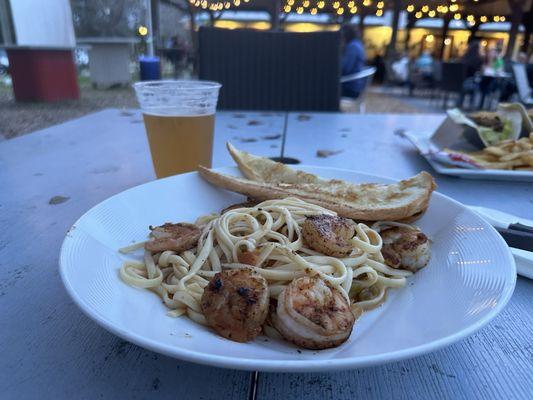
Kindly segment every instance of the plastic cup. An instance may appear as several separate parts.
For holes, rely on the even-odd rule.
[[[216,106],[220,87],[219,83],[207,81],[166,80],[168,81],[154,81],[138,82],[133,85],[142,111],[153,163],[157,178],[159,178],[196,170],[199,164],[211,167],[214,128]]]

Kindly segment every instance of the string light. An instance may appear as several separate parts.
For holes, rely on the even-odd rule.
[[[473,26],[477,23],[473,20],[469,21],[468,20],[468,24],[471,26]]]
[[[410,13],[414,11],[414,6],[415,5],[411,4],[409,5],[408,5],[406,10]]]
[[[381,17],[383,14],[383,10],[381,9],[379,9],[377,10],[375,15],[378,17]]]
[[[424,5],[421,10],[425,13],[428,12],[429,8],[427,5]]]
[[[500,22],[505,22],[505,20],[506,20],[504,16],[500,16]]]
[[[294,4],[294,0],[288,0],[287,3],[288,5],[292,7]]]
[[[308,8],[310,4],[309,0],[304,0],[302,5],[303,5],[304,8]]]
[[[303,11],[303,7],[298,7],[296,10],[297,14],[302,14],[304,10]]]
[[[423,12],[419,11],[415,13],[415,18],[420,19],[422,17],[422,13]]]
[[[451,44],[451,40],[450,38],[446,38],[444,41],[444,45],[448,46],[449,45]]]
[[[287,4],[287,5],[284,6],[284,12],[286,13],[290,13],[291,10],[291,6]]]
[[[500,21],[500,17],[498,16],[494,16],[493,18],[494,22],[499,22]]]
[[[230,9],[232,5],[236,7],[240,6],[243,3],[250,3],[250,0],[227,0],[223,1],[205,0],[189,0],[189,5],[206,10],[217,11],[221,11],[225,9]],[[289,6],[293,5],[295,0],[287,0],[287,3]],[[309,2],[311,0],[305,0]]]
[[[447,13],[449,9],[448,8],[447,6],[442,6],[441,9],[441,13]]]
[[[146,36],[148,34],[148,30],[146,26],[141,25],[140,27],[139,25],[138,32],[140,36]]]
[[[434,35],[430,34],[426,36],[425,40],[430,43],[434,41]]]
[[[371,0],[363,0],[363,6],[367,6],[367,7],[371,5],[372,1],[371,3]]]
[[[452,12],[454,12],[458,10],[459,8],[460,7],[456,4],[452,4],[451,6],[450,4],[449,10]]]
[[[338,9],[340,6],[340,2],[338,1],[333,2],[333,5],[332,5],[334,9]]]
[[[323,1],[319,1],[317,4],[318,9],[320,9],[324,8],[325,4],[325,2]]]
[[[377,8],[380,9],[384,8],[384,3],[383,1],[379,1],[377,4]]]
[[[350,13],[355,14],[357,13],[357,9],[358,10],[356,6],[355,6],[350,9]]]
[[[487,22],[487,20],[488,20],[486,16],[481,16],[480,18],[480,22],[483,23]]]
[[[316,8],[312,8],[310,11],[311,15],[315,15],[317,14],[317,10]]]
[[[460,13],[456,13],[455,15],[454,13],[454,18],[455,20],[459,20],[461,19],[461,15]]]
[[[347,6],[348,8],[352,8],[355,7],[355,2],[352,0],[353,1],[349,1]]]
[[[436,11],[433,10],[429,11],[428,16],[432,18],[434,17],[436,13],[434,12]]]
[[[337,13],[338,15],[342,15],[344,13],[344,9],[345,8],[341,7],[337,9]]]

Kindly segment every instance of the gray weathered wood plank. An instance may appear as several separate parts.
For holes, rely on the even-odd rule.
[[[0,144],[0,223],[3,228],[0,232],[0,369],[0,399],[64,398],[89,399],[147,398],[155,394],[159,398],[243,398],[248,394],[250,373],[206,367],[178,361],[143,349],[115,337],[84,316],[69,298],[61,283],[58,271],[59,248],[67,229],[85,211],[111,195],[154,178],[142,121],[138,111],[106,110]],[[267,149],[261,154],[278,155],[280,138],[265,140],[260,137],[276,134],[282,125],[282,117],[273,115],[246,114],[244,118],[222,113],[217,116],[217,131],[213,165],[229,164],[223,142],[234,137],[257,138],[257,142],[239,143],[242,148],[257,152],[259,142]],[[272,149],[263,143],[278,145]]]
[[[366,369],[326,374],[259,374],[258,394],[259,399],[401,399],[426,399],[431,398],[454,399],[464,398],[491,399],[501,398],[530,399],[533,393],[533,383],[531,379],[533,372],[533,310],[531,306],[533,297],[533,281],[519,277],[514,295],[507,306],[497,318],[476,334],[446,349],[410,360]],[[533,187],[532,183],[476,181],[438,176],[404,139],[394,135],[394,131],[401,128],[424,131],[432,130],[441,122],[443,116],[364,115],[311,114],[309,119],[291,114],[286,146],[286,155],[299,157],[302,163],[352,169],[375,174],[404,178],[424,169],[433,173],[439,185],[438,190],[461,201],[501,209],[530,219],[533,214]],[[343,150],[343,152],[327,158],[315,157],[318,149],[329,150]]]
[[[260,373],[258,383],[258,398],[264,400],[283,398],[287,400],[298,399],[320,400],[355,399],[530,399],[533,392],[533,385],[530,378],[533,373],[533,352],[531,327],[533,326],[533,311],[531,311],[531,298],[533,291],[533,281],[519,277],[515,292],[509,304],[495,320],[476,334],[456,344],[437,352],[405,361],[371,368],[324,374],[302,374]]]

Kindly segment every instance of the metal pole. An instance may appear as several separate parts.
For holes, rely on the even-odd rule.
[[[392,29],[391,38],[386,50],[388,60],[396,54],[396,46],[397,36],[398,32],[399,18],[401,11],[401,5],[402,5],[400,0],[394,0],[393,5]]]
[[[287,133],[288,123],[289,112],[285,112],[284,125],[282,139],[281,152],[281,156],[280,157],[282,161],[284,159],[285,147]]]
[[[281,0],[273,0],[272,2],[271,17],[271,30],[275,30],[276,31],[280,29],[280,18]]]
[[[512,14],[511,19],[511,28],[509,32],[509,38],[507,47],[505,55],[505,58],[508,62],[512,58],[520,23],[521,23],[523,13],[522,2],[518,0],[513,1],[509,0],[509,4],[511,9]]]
[[[154,55],[153,35],[152,26],[152,13],[151,2],[150,0],[146,0],[147,8],[147,27],[148,31],[147,42],[147,48],[148,56],[153,57]]]
[[[439,50],[439,58],[441,61],[443,60],[445,51],[446,45],[445,43],[447,34],[448,34],[449,26],[451,19],[449,16],[445,16],[443,20],[442,36],[441,39]]]

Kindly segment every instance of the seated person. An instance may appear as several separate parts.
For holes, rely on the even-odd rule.
[[[358,73],[364,68],[366,57],[364,48],[358,29],[354,26],[346,25],[341,28],[344,41],[344,49],[342,57],[341,72],[342,76]],[[359,79],[342,83],[342,96],[356,98],[360,95],[364,88],[366,83],[366,79]]]
[[[433,59],[428,50],[424,50],[421,54],[415,61],[415,67],[420,74],[425,78],[431,78],[433,73]]]
[[[402,83],[408,82],[409,76],[409,63],[410,61],[407,54],[403,53],[397,60],[392,63],[391,67],[394,74],[395,81]]]

